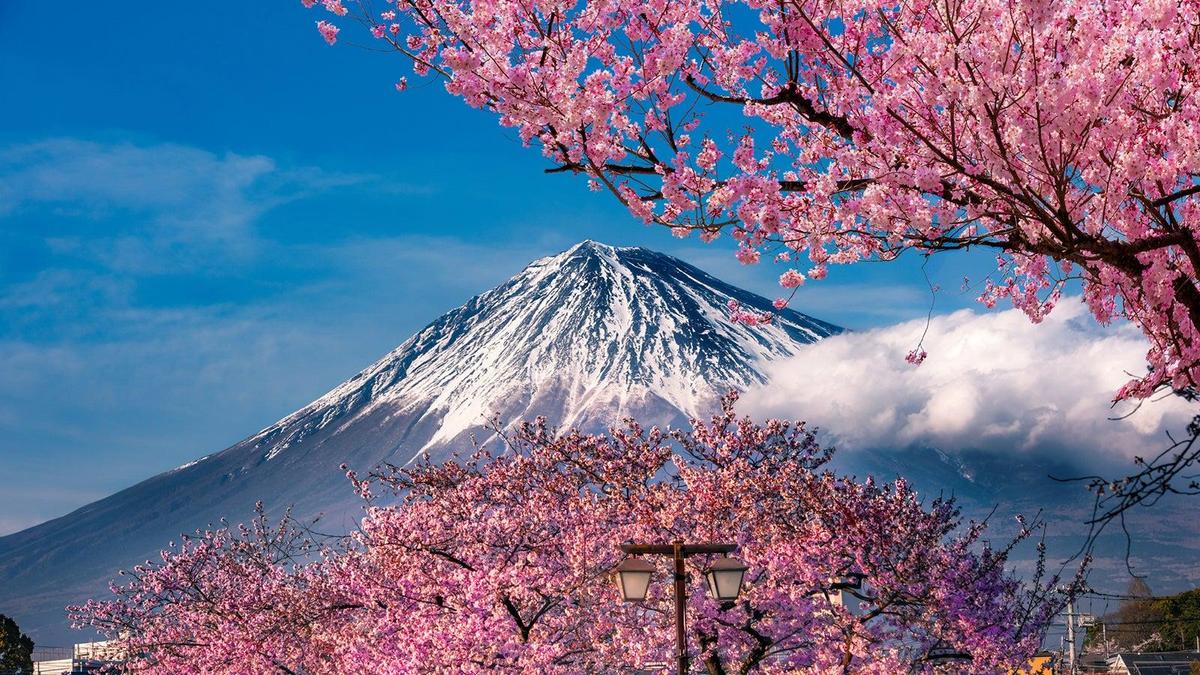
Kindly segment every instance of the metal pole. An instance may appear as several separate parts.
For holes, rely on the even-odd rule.
[[[677,653],[677,670],[679,675],[687,675],[689,671],[689,661],[687,648],[686,625],[686,572],[681,542],[674,542],[673,547],[673,553],[675,572],[674,583]]]
[[[707,554],[729,554],[735,552],[738,548],[736,544],[701,543],[697,544],[686,544],[681,541],[677,541],[671,544],[637,544],[631,543],[621,544],[619,548],[628,555],[658,555],[671,556],[674,561],[674,590],[676,625],[677,657],[677,668],[679,675],[687,675],[689,671],[689,658],[687,648],[686,623],[686,579],[685,558],[692,555]]]
[[[1066,607],[1068,654],[1068,672],[1073,674],[1076,673],[1076,650],[1074,626],[1074,607],[1073,598],[1069,598]]]

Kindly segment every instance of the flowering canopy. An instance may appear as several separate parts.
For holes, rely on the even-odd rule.
[[[979,298],[989,306],[1006,297],[1036,322],[1054,307],[1068,279],[1082,279],[1085,301],[1101,323],[1122,316],[1137,323],[1150,341],[1149,376],[1130,382],[1117,396],[1145,396],[1158,387],[1200,384],[1200,102],[1194,94],[1200,66],[1200,0],[451,0],[391,0],[384,12],[359,2],[353,15],[340,0],[324,0],[325,10],[363,23],[373,36],[410,58],[417,74],[438,74],[468,104],[493,110],[528,143],[537,143],[557,171],[586,174],[594,188],[609,191],[640,219],[709,238],[730,229],[742,263],[756,263],[764,250],[791,267],[779,279],[785,290],[826,275],[828,265],[895,257],[910,247],[926,253],[980,247],[997,251],[997,267]],[[770,320],[760,314],[733,309],[739,321]],[[337,30],[322,20],[319,32],[332,43]]]
[[[723,413],[687,432],[645,431],[633,421],[607,435],[552,434],[543,422],[523,427],[500,457],[479,452],[468,461],[387,469],[353,481],[370,505],[360,530],[338,544],[318,544],[292,524],[270,527],[262,516],[249,528],[209,531],[131,572],[131,582],[113,588],[118,597],[73,608],[74,620],[125,641],[133,672],[391,673],[512,671],[534,673],[624,672],[644,664],[669,661],[674,633],[665,565],[645,604],[623,604],[609,578],[624,542],[733,542],[749,569],[742,596],[723,605],[705,595],[701,573],[707,560],[690,558],[689,629],[697,665],[711,672],[893,673],[932,668],[920,659],[940,640],[972,654],[970,672],[1001,673],[1037,650],[1047,624],[1063,601],[1041,569],[1024,585],[1005,571],[1009,546],[997,550],[980,541],[983,525],[962,523],[951,501],[923,504],[906,483],[857,482],[822,469],[830,457],[803,425],[770,421],[761,426],[734,416],[729,398]],[[864,573],[867,585],[856,603],[842,603],[830,580],[851,571]],[[375,490],[404,495],[388,506],[373,505]],[[1023,522],[1019,539],[1035,529]]]

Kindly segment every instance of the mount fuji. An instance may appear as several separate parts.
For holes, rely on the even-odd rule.
[[[516,276],[442,316],[369,367],[301,409],[231,447],[156,476],[59,518],[0,539],[0,611],[13,616],[39,644],[67,644],[71,639],[62,607],[103,593],[117,570],[148,558],[179,535],[227,517],[233,523],[248,517],[259,499],[276,512],[290,505],[301,518],[325,514],[324,529],[348,528],[360,511],[339,464],[365,469],[384,461],[402,464],[426,452],[435,460],[470,451],[472,438],[487,443],[489,419],[512,423],[543,414],[560,426],[600,430],[632,414],[647,424],[678,425],[712,410],[721,393],[767,381],[766,365],[843,329],[791,310],[781,310],[771,324],[750,328],[728,320],[729,301],[757,311],[773,311],[768,299],[729,285],[680,260],[642,248],[618,248],[587,241],[559,254],[535,261]]]

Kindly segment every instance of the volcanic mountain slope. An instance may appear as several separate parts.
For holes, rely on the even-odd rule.
[[[535,261],[515,277],[448,312],[369,367],[305,407],[230,448],[152,478],[52,521],[0,539],[0,612],[11,615],[41,644],[61,644],[70,641],[62,609],[66,604],[102,593],[117,570],[145,559],[183,533],[227,517],[234,522],[248,517],[258,499],[275,511],[292,504],[301,518],[327,513],[325,529],[346,528],[357,504],[338,465],[368,468],[385,460],[401,464],[426,451],[436,459],[469,449],[472,434],[486,442],[485,424],[492,416],[510,423],[544,414],[559,425],[600,429],[629,414],[649,423],[681,425],[690,416],[708,413],[719,394],[767,380],[763,365],[842,329],[787,309],[770,325],[750,328],[729,322],[727,304],[732,299],[749,309],[769,311],[771,301],[725,283],[680,260],[641,248],[616,248],[588,241],[560,254]]]

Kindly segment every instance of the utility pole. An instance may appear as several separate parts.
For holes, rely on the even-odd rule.
[[[1068,672],[1073,675],[1077,672],[1076,667],[1075,619],[1074,612],[1074,601],[1073,597],[1069,597],[1066,606],[1066,610],[1068,653]]]

